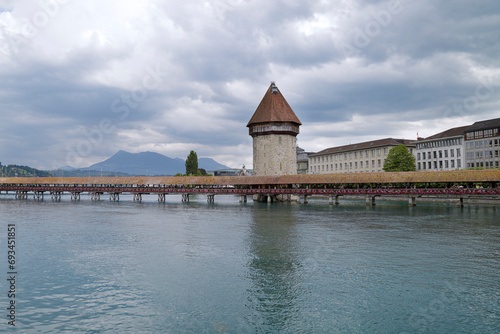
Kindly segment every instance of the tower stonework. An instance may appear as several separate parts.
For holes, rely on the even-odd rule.
[[[276,83],[272,83],[263,98],[254,114],[247,125],[249,132],[253,139],[253,175],[259,176],[280,175],[293,175],[297,174],[296,150],[296,137],[299,133],[299,127],[301,123],[275,84]]]

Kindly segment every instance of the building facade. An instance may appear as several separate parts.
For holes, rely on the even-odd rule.
[[[302,124],[279,90],[275,83],[272,83],[263,98],[254,114],[247,125],[249,132],[253,139],[253,175],[259,176],[276,175],[293,175],[297,174],[296,144],[296,137],[299,133],[299,126]]]
[[[500,156],[500,118],[476,122],[464,131],[464,136],[466,156],[466,168],[483,168],[487,169],[494,168],[500,168]]]
[[[466,167],[464,156],[464,131],[470,126],[463,126],[450,129],[424,139],[423,138],[419,138],[416,144],[416,167],[417,171],[433,171],[450,170],[465,169]]]
[[[308,174],[348,173],[373,172],[381,172],[386,158],[390,149],[402,144],[406,145],[413,155],[415,151],[415,146],[414,141],[406,139],[399,139],[387,138],[384,139],[330,148],[309,155],[309,169]]]
[[[312,154],[309,152],[307,152],[303,149],[297,146],[296,148],[297,164],[297,174],[307,174],[308,172],[308,165],[309,167],[308,158],[309,154]]]

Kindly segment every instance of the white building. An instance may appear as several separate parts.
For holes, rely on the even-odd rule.
[[[448,170],[465,169],[466,167],[464,160],[464,131],[470,126],[463,126],[450,129],[424,139],[419,138],[416,145],[416,167],[417,171],[435,171]]]
[[[404,139],[399,139],[388,138],[384,139],[330,148],[323,150],[317,153],[309,154],[309,170],[308,174],[348,173],[369,172],[381,172],[386,158],[390,149],[402,144],[406,145],[411,153],[414,154],[415,149],[415,141]]]
[[[466,165],[467,168],[483,168],[487,169],[494,168],[499,168],[500,140],[500,118],[476,122],[472,126],[468,127],[464,133],[465,137]]]

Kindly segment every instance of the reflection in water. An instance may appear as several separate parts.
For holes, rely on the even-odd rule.
[[[256,207],[253,211],[253,224],[251,225],[250,250],[252,258],[249,264],[249,276],[252,282],[248,297],[249,301],[248,307],[255,316],[250,321],[252,326],[260,331],[268,329],[286,329],[291,323],[298,310],[297,299],[300,293],[296,271],[300,264],[297,257],[296,249],[298,242],[295,217],[292,210],[288,208],[284,210],[277,207],[264,204]],[[270,210],[274,211],[270,215]]]

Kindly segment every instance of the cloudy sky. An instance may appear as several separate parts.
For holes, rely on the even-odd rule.
[[[328,147],[387,137],[415,139],[417,134],[424,137],[446,129],[500,116],[500,2],[496,0],[333,0],[329,1],[253,0],[172,1],[168,0],[42,0],[0,0],[0,161],[4,164],[25,164],[46,170],[66,165],[85,167],[108,158],[119,150],[134,152],[151,151],[185,159],[192,148],[201,157],[211,157],[222,163],[235,167],[252,166],[252,144],[246,125],[271,82],[275,82],[303,124],[297,143],[308,151],[318,151]]]

